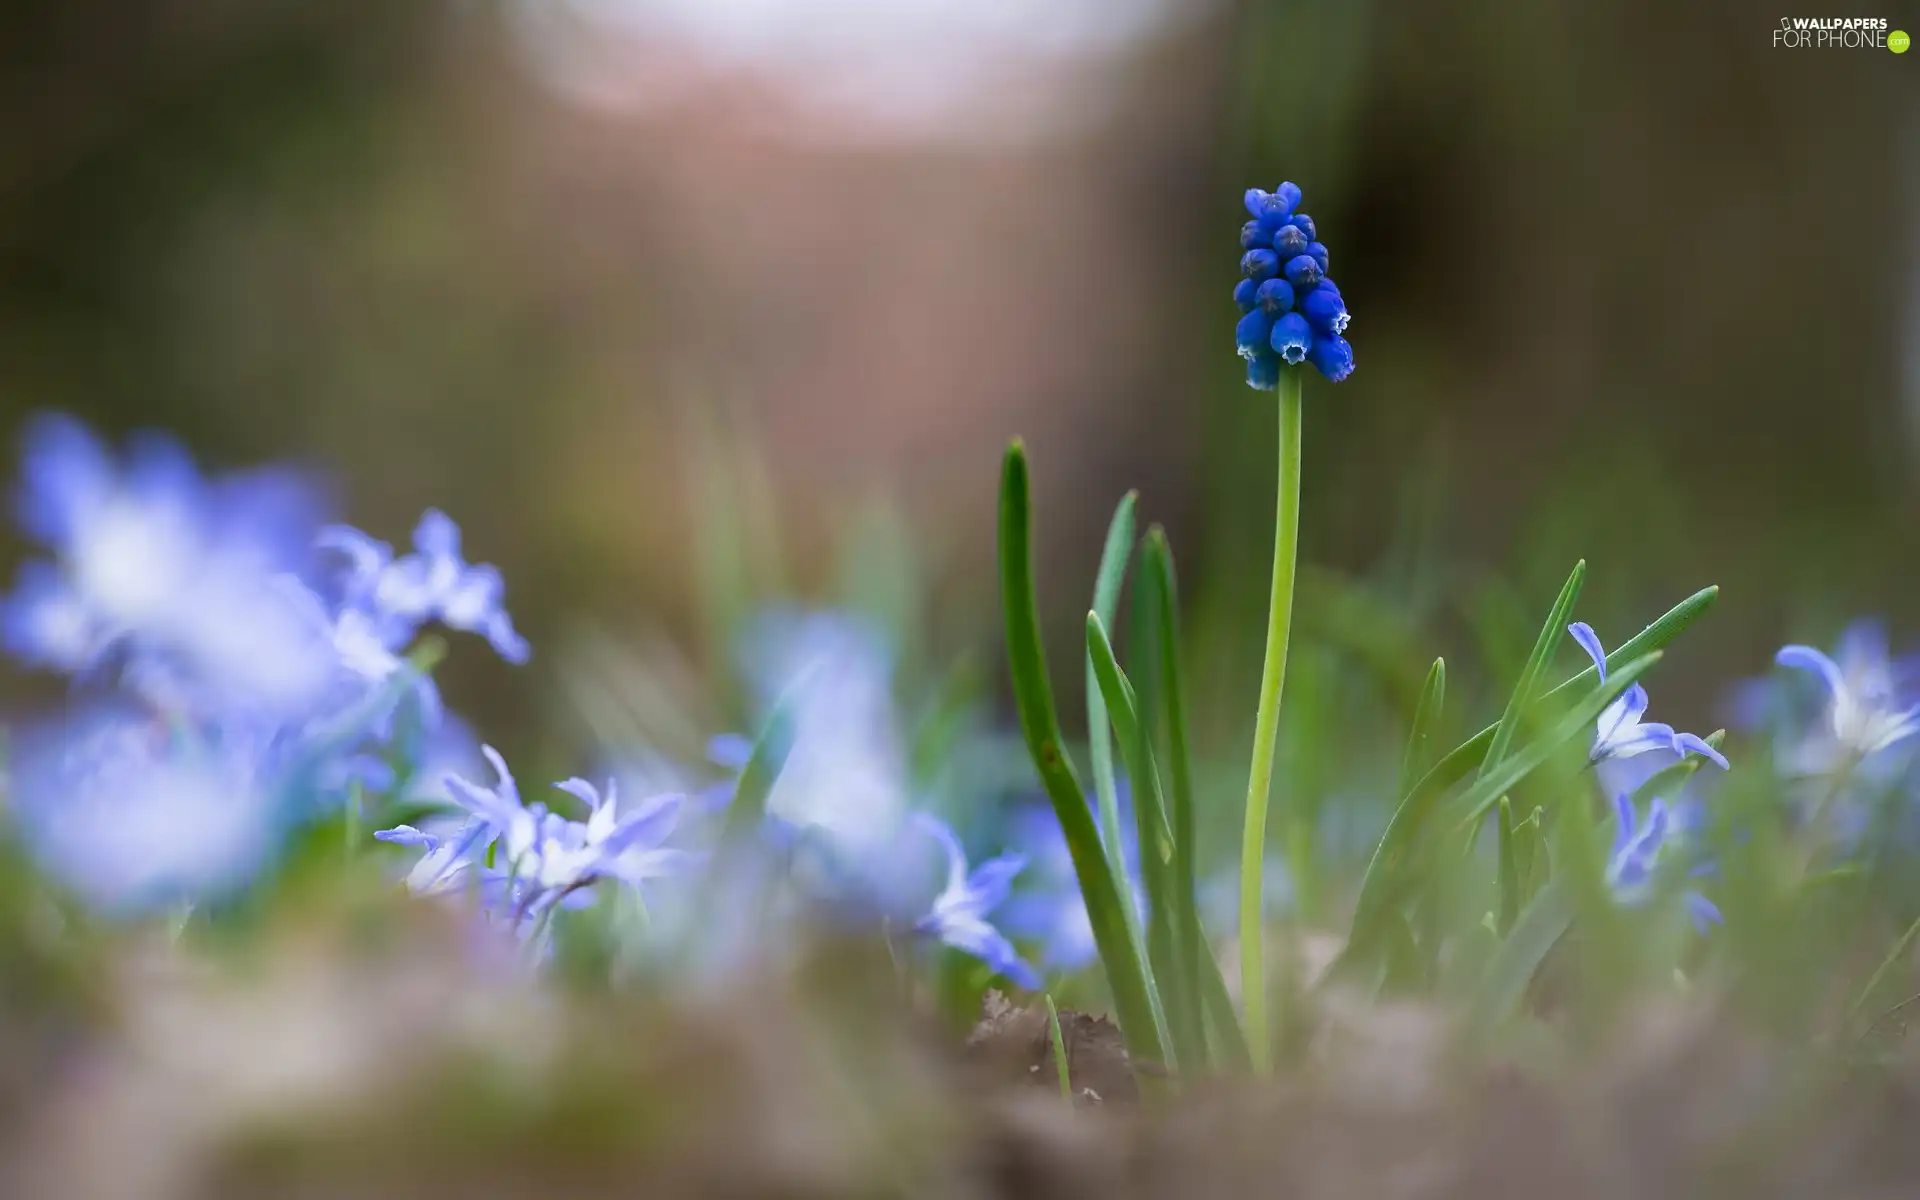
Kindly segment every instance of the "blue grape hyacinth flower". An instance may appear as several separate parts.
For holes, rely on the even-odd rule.
[[[1661,770],[1690,754],[1703,756],[1723,770],[1729,769],[1728,760],[1701,736],[1677,731],[1670,725],[1642,720],[1650,704],[1646,689],[1636,682],[1599,714],[1588,762],[1604,771],[1608,791],[1630,793]],[[1574,622],[1567,631],[1593,661],[1600,680],[1606,681],[1606,653],[1595,631],[1585,622]],[[1631,768],[1610,766],[1636,760]]]
[[[1014,852],[994,858],[969,871],[965,852],[950,826],[938,818],[922,812],[914,817],[914,825],[937,840],[945,851],[948,869],[945,886],[913,928],[916,934],[937,938],[941,942],[983,961],[997,974],[1030,991],[1042,986],[1037,972],[1021,958],[1010,940],[986,919],[1009,897],[1012,881],[1026,865],[1026,856]]]
[[[1623,793],[1614,798],[1616,821],[1615,837],[1604,876],[1616,902],[1631,907],[1645,903],[1653,894],[1657,871],[1662,867],[1662,857],[1681,848],[1678,825],[1662,799],[1651,799],[1645,821],[1641,822],[1631,799]],[[1683,895],[1683,902],[1697,931],[1705,934],[1711,926],[1724,923],[1719,908],[1700,892],[1689,888]],[[1696,878],[1712,873],[1711,863],[1696,863],[1687,873]]]
[[[1272,193],[1256,188],[1245,193],[1245,207],[1253,219],[1242,226],[1242,279],[1235,289],[1235,301],[1244,315],[1235,331],[1238,351],[1247,362],[1247,384],[1258,390],[1273,390],[1278,384],[1282,367],[1310,363],[1330,382],[1344,381],[1354,369],[1353,349],[1342,336],[1351,319],[1337,285],[1328,276],[1330,258],[1311,217],[1296,210],[1302,198],[1301,188],[1289,181]]]

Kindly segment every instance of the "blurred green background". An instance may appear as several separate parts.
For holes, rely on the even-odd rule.
[[[1359,371],[1345,386],[1308,383],[1302,669],[1295,690],[1371,662],[1361,685],[1401,702],[1436,652],[1501,691],[1573,559],[1592,565],[1581,613],[1613,644],[1703,583],[1723,584],[1722,603],[1659,672],[1660,717],[1690,730],[1722,724],[1724,691],[1790,637],[1826,641],[1851,614],[1883,612],[1899,635],[1919,635],[1920,55],[1772,48],[1778,14],[1742,5],[1254,2],[1231,4],[617,0],[439,4],[22,0],[0,39],[0,424],[42,407],[70,408],[111,431],[164,426],[221,467],[294,457],[334,475],[346,517],[398,541],[429,503],[463,521],[473,558],[498,562],[539,657],[529,679],[471,653],[449,667],[448,695],[501,745],[578,741],[566,668],[618,639],[666,675],[714,676],[739,610],[776,593],[829,604],[865,580],[916,624],[909,662],[998,664],[991,546],[997,451],[1016,432],[1033,447],[1044,549],[1041,585],[1070,714],[1081,678],[1071,658],[1106,515],[1127,486],[1170,531],[1184,574],[1200,715],[1213,748],[1240,757],[1251,721],[1272,519],[1272,409],[1241,384],[1229,337],[1242,189],[1300,181],[1353,311]],[[692,688],[688,731],[736,726],[738,697]],[[1895,27],[1920,28],[1920,5],[1885,5]]]

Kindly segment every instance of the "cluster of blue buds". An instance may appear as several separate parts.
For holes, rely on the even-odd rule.
[[[1303,194],[1297,185],[1286,181],[1272,194],[1257,188],[1246,191],[1245,204],[1252,217],[1241,230],[1243,280],[1236,286],[1235,299],[1243,314],[1236,329],[1239,352],[1247,361],[1248,385],[1262,391],[1276,388],[1281,368],[1310,361],[1328,381],[1342,382],[1354,370],[1352,348],[1342,336],[1350,319],[1339,289],[1328,275],[1329,257],[1311,217],[1297,210]]]

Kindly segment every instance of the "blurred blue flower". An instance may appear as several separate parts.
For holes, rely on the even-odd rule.
[[[315,488],[292,471],[270,470],[203,480],[184,449],[157,434],[135,437],[118,461],[85,426],[69,417],[46,414],[28,424],[17,512],[22,528],[55,556],[22,564],[15,589],[0,608],[0,639],[11,654],[32,665],[78,674],[113,665],[165,693],[165,701],[297,712],[325,687],[331,670],[330,652],[299,613],[280,580],[304,566],[321,507]]]
[[[119,708],[103,708],[68,721],[25,731],[16,737],[9,791],[10,814],[25,846],[41,868],[98,911],[127,916],[173,905],[221,900],[252,880],[273,857],[289,821],[281,785],[240,747],[206,742],[145,715]]]
[[[510,916],[518,928],[526,918],[559,905],[578,908],[593,901],[585,889],[605,878],[638,887],[653,880],[687,873],[699,860],[699,855],[664,845],[675,829],[685,798],[675,795],[656,797],[623,814],[611,780],[604,794],[585,780],[571,779],[554,785],[588,805],[587,820],[571,820],[539,803],[524,804],[505,760],[490,746],[481,749],[499,780],[489,788],[455,776],[446,780],[448,791],[467,818],[445,835],[404,824],[375,834],[380,840],[425,851],[407,878],[409,888],[420,895],[444,892],[464,886],[476,886],[498,914]],[[498,845],[492,866],[485,863],[486,851]]]
[[[1246,191],[1244,204],[1255,219],[1242,227],[1242,279],[1236,286],[1235,299],[1244,316],[1236,329],[1237,351],[1247,359],[1247,384],[1258,390],[1271,390],[1278,386],[1282,366],[1310,363],[1331,383],[1346,380],[1354,366],[1352,346],[1341,336],[1351,320],[1337,286],[1328,277],[1329,251],[1318,239],[1313,218],[1296,211],[1302,193],[1296,185],[1284,182],[1274,194],[1257,188]]]
[[[1639,821],[1631,798],[1624,794],[1615,796],[1616,831],[1605,874],[1606,881],[1617,902],[1631,907],[1645,903],[1654,893],[1655,878],[1664,854],[1681,848],[1678,828],[1662,799],[1651,799],[1645,823]],[[1719,909],[1699,891],[1688,889],[1682,899],[1696,930],[1705,934],[1711,925],[1724,923]],[[1711,873],[1711,864],[1695,864],[1688,874],[1694,878]]]
[[[504,584],[498,569],[490,564],[470,564],[462,557],[460,527],[437,508],[424,512],[413,534],[414,553],[395,558],[390,546],[350,526],[334,525],[321,532],[319,545],[342,555],[347,562],[341,585],[341,609],[365,613],[371,632],[387,647],[396,649],[408,643],[423,624],[436,620],[452,629],[482,635],[503,659],[519,665],[531,656],[527,641],[517,633],[504,606]]]
[[[887,637],[875,624],[847,613],[782,611],[763,615],[750,628],[743,644],[744,668],[763,713],[788,695],[793,739],[786,763],[767,800],[769,815],[818,840],[859,883],[887,901],[898,900],[915,881],[913,872],[904,870],[901,840],[910,797],[907,764],[893,693],[894,658]]]
[[[1891,658],[1884,626],[1867,620],[1850,626],[1840,641],[1838,661],[1810,645],[1783,646],[1774,659],[1779,665],[1810,672],[1826,691],[1825,727],[1804,738],[1784,765],[1792,774],[1823,775],[1848,770],[1920,733],[1920,703],[1915,702],[1912,664]]]
[[[1072,972],[1088,967],[1099,957],[1091,925],[1068,844],[1056,814],[1049,805],[1029,805],[1014,815],[1010,826],[1011,842],[1028,858],[1032,868],[1027,877],[1034,886],[1013,896],[1002,909],[1001,926],[1014,936],[1039,942],[1041,963],[1049,969]],[[1122,857],[1137,913],[1144,919],[1147,910],[1140,881],[1137,829],[1131,810],[1130,789],[1125,779],[1117,781]]]
[[[914,924],[915,933],[933,937],[986,963],[995,973],[1026,989],[1036,990],[1042,985],[1037,972],[1020,957],[1009,939],[985,919],[1008,898],[1012,881],[1026,865],[1026,856],[1014,852],[994,858],[969,872],[965,853],[951,828],[934,815],[917,813],[913,823],[940,843],[947,857],[948,868],[946,886],[933,901],[928,912]]]
[[[1728,759],[1695,734],[1677,732],[1668,724],[1642,721],[1649,706],[1648,693],[1637,682],[1605,708],[1599,716],[1588,760],[1597,767],[1639,759],[1631,769],[1610,770],[1602,776],[1609,792],[1631,793],[1655,774],[1690,754],[1702,755],[1724,770],[1729,768]],[[1568,626],[1568,632],[1594,662],[1600,681],[1606,681],[1606,653],[1595,631],[1583,621]]]

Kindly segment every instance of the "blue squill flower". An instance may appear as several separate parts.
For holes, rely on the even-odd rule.
[[[916,934],[933,937],[986,963],[994,972],[1022,987],[1036,991],[1041,985],[1037,972],[1021,958],[1008,938],[990,923],[986,918],[1008,898],[1012,881],[1026,865],[1025,855],[1014,853],[991,859],[969,872],[966,855],[951,827],[938,818],[925,813],[915,815],[914,824],[938,841],[946,853],[948,868],[946,884],[927,912],[913,927]]]
[[[1724,756],[1698,735],[1677,732],[1668,724],[1642,721],[1649,705],[1648,694],[1637,682],[1600,712],[1588,761],[1596,765],[1659,754],[1660,758],[1638,764],[1643,774],[1631,787],[1618,777],[1608,779],[1609,790],[1630,792],[1654,773],[1690,754],[1702,755],[1724,770],[1730,765]],[[1567,630],[1592,659],[1602,683],[1606,677],[1606,653],[1596,633],[1584,622],[1572,623]]]
[[[539,803],[523,804],[511,771],[497,751],[484,745],[481,749],[499,779],[491,788],[449,776],[446,788],[467,818],[445,835],[404,825],[375,833],[380,840],[425,851],[407,879],[409,889],[422,894],[446,892],[472,883],[498,908],[511,909],[515,922],[556,905],[578,907],[592,902],[585,889],[603,879],[614,879],[637,887],[652,880],[684,873],[699,859],[693,853],[664,846],[677,823],[684,798],[676,795],[657,797],[623,814],[612,782],[604,793],[585,780],[573,779],[554,785],[588,805],[586,821],[569,819]],[[483,855],[497,845],[493,865],[484,865]]]
[[[1790,768],[1796,774],[1825,774],[1854,766],[1920,733],[1920,706],[1906,677],[1910,672],[1890,657],[1884,628],[1873,622],[1858,622],[1841,639],[1838,662],[1815,647],[1790,644],[1776,653],[1777,664],[1813,673],[1827,692],[1825,729],[1801,745]]]
[[[1244,316],[1236,329],[1237,351],[1247,359],[1247,382],[1253,389],[1271,390],[1277,386],[1283,366],[1311,363],[1328,381],[1343,382],[1354,368],[1352,346],[1341,336],[1351,320],[1338,288],[1328,276],[1330,258],[1311,217],[1296,211],[1302,195],[1298,186],[1286,182],[1274,193],[1252,188],[1245,195],[1246,208],[1254,218],[1242,227],[1242,278],[1235,290],[1235,301]]]
[[[341,583],[341,607],[365,610],[376,621],[382,639],[393,649],[405,645],[423,624],[436,620],[452,629],[483,635],[502,658],[518,665],[530,657],[530,646],[516,631],[504,604],[504,586],[499,570],[491,564],[470,564],[462,557],[460,527],[437,508],[424,512],[413,534],[414,553],[395,558],[389,546],[349,526],[329,526],[321,535],[320,546],[339,552],[348,564]]]
[[[1615,796],[1616,831],[1605,874],[1606,881],[1617,902],[1630,907],[1643,904],[1653,895],[1656,875],[1664,855],[1681,849],[1677,826],[1662,799],[1651,799],[1645,823],[1639,821],[1632,800],[1623,794]],[[1719,909],[1699,891],[1690,889],[1683,894],[1683,902],[1696,929],[1704,934],[1711,925],[1724,923]],[[1688,875],[1697,878],[1711,873],[1711,864],[1695,863]]]
[[[1011,840],[1027,857],[1032,867],[1027,877],[1035,886],[1012,897],[1002,909],[1001,926],[1014,936],[1039,942],[1041,962],[1050,969],[1073,972],[1089,966],[1099,957],[1091,924],[1066,838],[1052,807],[1035,805],[1022,810],[1012,819]],[[1146,904],[1140,880],[1137,829],[1131,812],[1130,791],[1124,779],[1117,786],[1122,860],[1137,912],[1144,920]]]
[[[204,479],[179,445],[157,435],[138,436],[118,458],[83,425],[65,416],[41,416],[27,426],[17,512],[22,528],[54,556],[22,564],[16,589],[0,608],[0,637],[12,655],[32,665],[78,674],[106,665],[137,666],[137,677],[205,705],[296,711],[327,684],[331,656],[286,598],[277,580],[303,567],[320,506],[313,487],[292,472],[273,470]]]
[[[91,710],[69,721],[23,731],[16,737],[8,796],[10,818],[28,852],[44,871],[95,909],[113,916],[226,898],[254,879],[273,858],[291,815],[282,785],[240,746],[207,741],[125,708]]]

